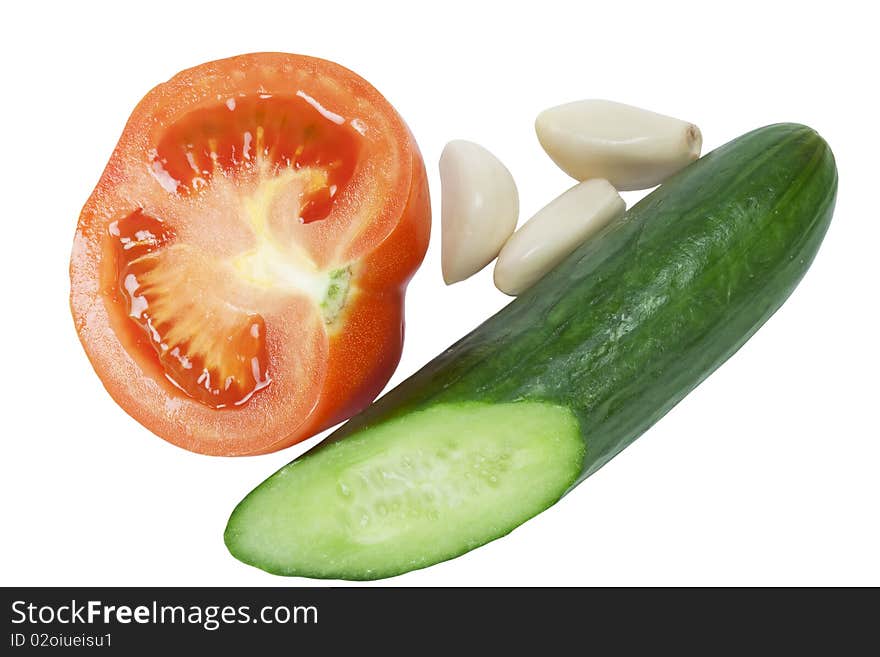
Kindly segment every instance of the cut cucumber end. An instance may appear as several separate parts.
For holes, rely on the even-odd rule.
[[[225,533],[226,546],[238,560],[279,575],[358,580],[389,577],[447,560],[502,536],[556,502],[576,480],[584,463],[585,447],[576,416],[566,407],[540,402],[443,404],[406,414],[362,430],[320,448],[285,466],[253,491],[234,510]]]

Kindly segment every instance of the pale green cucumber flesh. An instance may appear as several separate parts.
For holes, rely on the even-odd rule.
[[[503,535],[556,502],[576,480],[583,466],[585,446],[575,414],[561,406],[538,401],[494,404],[470,403],[443,404],[405,415],[362,430],[288,464],[242,501],[231,517],[225,536],[227,546],[236,557],[273,573],[324,578],[369,579],[391,576],[452,558]]]

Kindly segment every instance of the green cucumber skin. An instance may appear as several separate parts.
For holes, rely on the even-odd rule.
[[[537,284],[334,433],[329,440],[336,440],[387,418],[438,403],[462,401],[503,402],[519,400],[551,401],[572,409],[579,418],[587,452],[579,484],[648,429],[735,352],[782,305],[810,266],[832,217],[837,187],[837,171],[831,149],[813,129],[797,124],[775,124],[745,134],[696,161],[655,190],[593,240],[587,242]]]

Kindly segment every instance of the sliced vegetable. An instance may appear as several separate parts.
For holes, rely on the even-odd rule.
[[[593,179],[578,184],[555,199],[525,223],[505,244],[495,264],[494,281],[499,290],[512,296],[521,294],[562,261],[581,244],[621,215],[626,209],[625,203],[612,185],[606,180]]]
[[[481,270],[495,258],[516,227],[519,209],[517,188],[510,172],[498,159],[483,147],[472,142],[457,140],[448,143],[440,157],[442,242],[441,256],[443,276],[446,283],[451,284],[466,279]]]
[[[226,531],[226,542],[239,558],[279,574],[372,579],[398,574],[402,563],[408,571],[459,555],[465,546],[475,546],[495,538],[501,530],[518,525],[553,504],[578,477],[585,454],[576,416],[565,407],[538,402],[499,404],[439,404],[357,433],[347,440],[329,445],[323,458],[304,459],[259,487],[238,507]]]
[[[430,229],[430,211],[425,171],[417,146],[399,115],[373,87],[352,72],[334,63],[296,55],[261,53],[212,62],[185,71],[151,91],[135,109],[103,175],[80,215],[71,261],[71,307],[81,342],[107,390],[126,411],[162,438],[193,451],[229,456],[278,450],[342,420],[368,404],[387,382],[399,359],[402,337],[402,304],[406,283],[424,256]]]
[[[638,437],[738,349],[784,302],[812,262],[832,216],[838,176],[830,148],[815,132],[801,125],[780,124],[753,131],[714,151],[653,192],[512,303],[341,428],[327,442],[278,471],[246,497],[231,516],[224,538],[231,552],[243,561],[277,574],[356,579],[384,577],[419,568],[465,552],[509,532],[598,469]]]
[[[603,100],[583,100],[562,105],[546,110],[537,117],[535,126],[539,141],[546,152],[561,169],[574,178],[582,181],[591,178],[606,178],[619,190],[645,189],[655,186],[699,157],[702,144],[701,132],[695,125],[666,116],[624,104]]]

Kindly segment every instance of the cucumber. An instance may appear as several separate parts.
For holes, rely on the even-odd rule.
[[[340,579],[373,579],[396,575],[452,558],[501,536],[554,503],[637,438],[740,347],[780,307],[809,267],[831,220],[838,177],[832,153],[822,138],[804,125],[778,124],[748,133],[709,154],[675,175],[505,308],[334,433],[327,441],[275,473],[246,497],[232,513],[224,537],[230,552],[242,561],[276,574]]]

